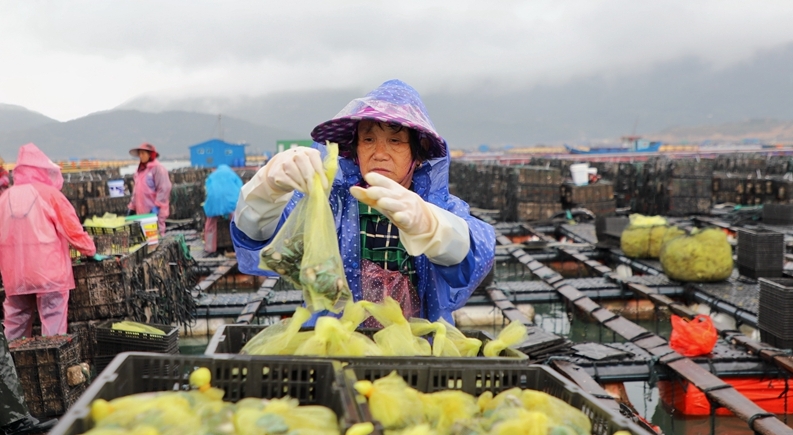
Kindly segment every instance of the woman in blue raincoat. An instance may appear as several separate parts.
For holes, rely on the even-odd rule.
[[[204,229],[204,250],[208,253],[213,253],[217,251],[218,228],[218,222],[224,218],[231,218],[236,206],[242,184],[241,178],[228,165],[222,164],[206,178],[205,185],[206,198],[203,207],[206,218]]]
[[[494,264],[495,235],[493,227],[469,215],[468,205],[448,192],[449,151],[445,141],[436,131],[416,90],[401,81],[391,79],[363,97],[352,101],[332,119],[315,127],[311,134],[316,143],[335,142],[340,145],[339,168],[331,189],[330,204],[334,216],[345,273],[354,299],[378,302],[390,295],[399,302],[406,317],[421,317],[434,321],[442,317],[452,323],[452,312],[462,307]],[[241,190],[231,230],[240,270],[244,273],[263,275],[271,273],[259,268],[259,253],[278,231],[303,195],[316,172],[322,173],[321,145],[315,144],[314,148],[300,147],[276,154]]]

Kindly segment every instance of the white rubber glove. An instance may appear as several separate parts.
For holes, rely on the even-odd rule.
[[[255,240],[267,240],[273,235],[279,219],[294,190],[298,190],[305,193],[312,182],[315,173],[323,174],[321,177],[323,188],[327,188],[327,179],[324,175],[324,171],[320,154],[317,149],[305,147],[297,147],[277,154],[263,167],[259,169],[252,179],[242,187],[239,200],[235,212],[235,223],[239,229],[249,237]]]
[[[277,154],[261,169],[257,172],[256,176],[264,180],[266,185],[270,190],[271,196],[274,198],[296,190],[306,193],[313,180],[315,173],[324,174],[322,159],[319,150],[312,148],[299,146]],[[323,188],[327,190],[327,180],[325,176],[321,177]]]
[[[465,258],[470,248],[470,240],[468,226],[464,219],[425,201],[417,194],[405,188],[398,183],[380,174],[372,172],[363,176],[370,185],[367,189],[355,186],[349,190],[355,198],[377,210],[384,215],[399,228],[400,240],[410,255],[425,255],[434,263],[445,266],[457,264]]]
[[[437,224],[432,213],[427,210],[425,201],[417,194],[405,188],[398,183],[376,172],[370,172],[363,177],[371,187],[365,189],[355,185],[349,190],[355,198],[377,210],[384,215],[399,228],[400,232],[404,232],[408,234],[424,234],[432,231]]]

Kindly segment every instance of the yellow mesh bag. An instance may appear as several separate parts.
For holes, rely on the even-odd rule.
[[[591,423],[588,417],[580,410],[575,408],[561,399],[550,395],[544,392],[528,389],[522,391],[520,397],[525,409],[534,412],[539,412],[547,415],[549,426],[568,426],[575,429],[576,433],[591,433]]]
[[[727,240],[726,234],[719,229],[709,228],[701,231],[694,232],[689,236],[684,236],[668,241],[661,250],[660,261],[665,274],[674,280],[690,282],[703,282],[720,281],[729,278],[733,271],[732,248]]]
[[[469,394],[458,390],[448,390],[427,394],[423,394],[420,396],[423,403],[425,416],[431,427],[441,434],[450,433],[452,427],[457,423],[463,422],[474,417],[478,411],[477,403],[475,398]]]
[[[368,399],[369,407],[373,418],[379,421],[385,429],[402,429],[426,422],[421,397],[421,393],[409,387],[402,377],[394,371],[387,376],[373,382],[367,381],[359,381],[354,384],[356,390]]]
[[[338,313],[352,296],[344,272],[343,265],[339,249],[334,217],[329,205],[329,195],[338,166],[338,144],[327,143],[327,155],[324,161],[325,174],[316,174],[305,196],[296,206],[270,244],[261,250],[259,268],[274,271],[297,286],[303,289],[304,300],[308,309],[312,311],[327,310]],[[321,177],[327,177],[329,189],[323,190]]]
[[[345,306],[345,308],[340,320],[344,328],[348,330],[353,331],[359,327],[369,316],[365,307],[362,301],[356,302],[349,300]]]
[[[295,345],[290,346],[290,342],[297,337],[300,328],[309,319],[311,315],[309,311],[302,307],[298,307],[295,312],[292,318],[285,319],[278,323],[270,326],[260,332],[250,339],[240,351],[241,354],[262,355],[287,355],[292,354],[290,351]],[[305,336],[300,337],[305,339]]]
[[[320,406],[299,406],[298,400],[287,397],[263,401],[263,406],[238,406],[233,416],[234,428],[237,434],[252,435],[259,435],[273,433],[294,433],[318,435],[336,435],[340,433],[337,417],[330,409]]]
[[[665,218],[658,216],[645,216],[638,214],[632,214],[630,217],[630,224],[622,233],[620,240],[621,248],[624,254],[631,258],[659,258],[661,248],[665,242],[680,236],[685,235],[684,231],[675,226],[670,226]]]
[[[385,356],[430,356],[432,351],[430,344],[426,339],[414,336],[409,323],[404,317],[399,303],[387,296],[384,301],[379,304],[367,301],[361,301],[366,310],[379,322],[383,325],[383,329],[374,334],[374,340]]]
[[[354,302],[350,301],[346,304],[344,312],[340,320],[340,331],[329,338],[329,355],[334,356],[379,356],[383,353],[372,339],[354,330],[369,316],[362,302]]]
[[[428,320],[419,318],[412,318],[409,322],[413,335],[419,337],[433,334],[432,351],[432,356],[455,357],[460,357],[461,355],[454,343],[448,339],[446,326],[439,322],[429,322]]]
[[[453,325],[442,318],[437,321],[446,327],[446,338],[453,343],[461,357],[477,357],[480,349],[481,349],[482,343],[480,339],[466,337],[462,332]]]
[[[378,346],[369,338],[359,333],[354,331],[355,327],[362,322],[367,312],[357,303],[348,302],[344,314],[340,319],[329,316],[318,317],[314,330],[305,332],[306,337],[294,350],[292,354],[296,355],[317,356],[351,356],[355,357],[372,356],[378,356],[382,354]]]
[[[328,356],[328,340],[330,335],[339,330],[339,319],[328,316],[324,316],[317,319],[314,329],[313,334],[299,346],[298,346],[293,355],[308,356]]]
[[[483,352],[485,357],[497,357],[504,349],[519,345],[526,341],[528,338],[528,334],[526,326],[519,322],[515,322],[513,321],[499,333],[496,339],[489,342],[485,345]]]

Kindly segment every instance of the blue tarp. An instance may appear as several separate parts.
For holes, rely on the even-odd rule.
[[[214,172],[207,177],[205,184],[206,196],[206,200],[203,207],[207,217],[222,216],[227,216],[234,212],[242,185],[242,179],[227,165],[221,163]]]

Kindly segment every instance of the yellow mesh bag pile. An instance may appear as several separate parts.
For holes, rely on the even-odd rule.
[[[667,241],[685,234],[684,231],[674,226],[670,226],[665,218],[658,216],[645,216],[638,214],[633,214],[629,216],[630,222],[629,226],[623,230],[620,241],[622,250],[625,255],[631,258],[658,258],[663,244]]]
[[[301,327],[312,315],[306,308],[298,308],[294,316],[264,329],[249,340],[241,350],[241,354],[264,355],[342,356],[352,357],[384,356],[478,357],[481,351],[485,357],[498,357],[506,348],[513,348],[523,343],[527,337],[526,327],[518,322],[511,323],[493,340],[484,344],[479,339],[467,336],[453,325],[442,319],[435,322],[416,318],[408,320],[403,315],[400,305],[390,297],[380,303],[364,301],[354,302],[348,301],[341,317],[323,316],[317,319],[314,329],[310,331],[301,331]],[[384,326],[370,338],[356,330],[370,315]],[[509,354],[521,358],[528,358],[523,354],[515,350]]]
[[[725,280],[732,274],[733,268],[732,249],[724,232],[715,228],[710,228],[703,230],[694,230],[690,236],[679,237],[665,243],[661,251],[660,260],[665,274],[671,278],[679,281],[694,282],[708,282]]]

